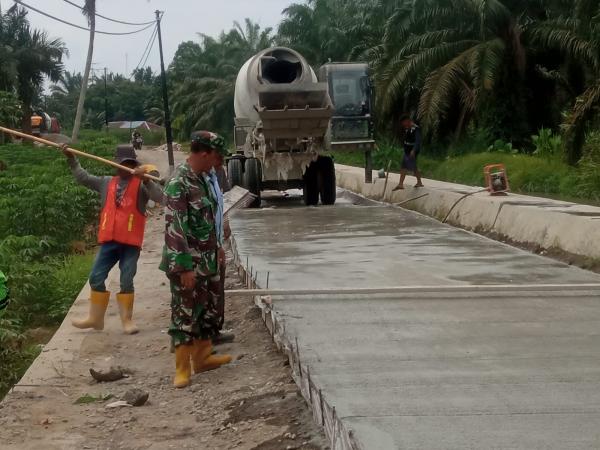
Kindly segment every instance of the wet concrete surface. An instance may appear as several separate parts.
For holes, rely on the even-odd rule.
[[[341,427],[363,449],[567,449],[600,448],[600,433],[597,426],[600,415],[600,291],[571,291],[569,283],[600,283],[600,276],[547,259],[444,225],[415,213],[385,206],[352,206],[355,201],[348,197],[335,207],[300,208],[297,199],[266,199],[266,209],[238,211],[232,221],[237,248],[244,265],[247,256],[254,273],[259,270],[258,284],[264,287],[264,276],[269,270],[271,288],[373,287],[380,286],[490,284],[490,294],[421,294],[397,296],[349,296],[289,297],[273,299],[273,308],[282,340],[298,345],[300,362],[327,404],[335,408]],[[559,291],[503,293],[493,288],[493,284],[565,284]],[[349,449],[338,435],[332,449]]]
[[[274,288],[304,288],[309,279],[312,287],[363,287],[421,285],[475,284],[536,284],[599,283],[600,276],[490,240],[480,236],[442,224],[424,216],[397,208],[384,206],[353,206],[362,200],[347,197],[334,207],[298,207],[301,203],[297,197],[283,198],[274,196],[264,201],[264,209],[239,211],[231,218],[243,262],[247,256],[254,271],[265,276],[270,271],[270,286]]]

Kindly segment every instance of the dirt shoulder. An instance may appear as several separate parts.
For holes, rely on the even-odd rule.
[[[162,242],[163,216],[156,210],[149,220],[145,244],[136,279],[136,303],[134,317],[141,331],[131,337],[122,333],[113,294],[106,318],[105,330],[101,332],[80,331],[70,325],[71,318],[86,315],[88,288],[84,289],[55,336],[47,345],[28,373],[0,405],[0,446],[5,450],[117,449],[121,450],[156,449],[253,449],[260,450],[299,449],[314,450],[326,448],[325,439],[294,384],[286,358],[277,351],[251,299],[240,296],[227,298],[226,327],[236,333],[236,343],[218,347],[219,351],[233,354],[233,363],[218,370],[193,376],[191,387],[181,390],[173,389],[174,355],[169,352],[169,338],[166,332],[169,321],[169,291],[164,274],[157,270]],[[106,369],[113,365],[132,370],[130,377],[109,383],[97,383],[90,377],[89,368]],[[109,409],[107,405],[118,400],[133,387],[149,392],[149,400],[144,406]],[[236,274],[229,266],[227,288],[242,287]],[[118,273],[112,273],[107,287],[114,293],[118,291]],[[100,399],[89,403],[76,404],[84,395]]]

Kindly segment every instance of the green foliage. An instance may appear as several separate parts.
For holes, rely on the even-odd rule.
[[[493,133],[490,129],[482,127],[470,127],[466,134],[464,136],[447,146],[442,148],[440,151],[434,153],[437,154],[452,156],[458,156],[470,153],[479,153],[484,151],[490,147],[494,143]]]
[[[553,134],[552,130],[548,129],[542,128],[537,135],[532,135],[532,140],[535,148],[534,155],[544,158],[552,158],[561,157],[563,148],[562,138],[558,135]]]
[[[57,81],[61,75],[63,70],[62,58],[67,52],[63,42],[59,39],[52,39],[43,31],[31,28],[27,16],[27,10],[16,4],[3,14],[0,13],[0,48],[2,57],[0,67],[0,89],[16,92],[23,106],[23,124],[26,131],[30,129],[29,119],[34,103],[39,100],[39,95],[45,76],[53,81]]]
[[[229,32],[222,32],[217,39],[201,34],[202,43],[186,42],[180,44],[170,68],[173,85],[173,126],[180,139],[188,140],[192,131],[200,129],[209,129],[227,136],[231,136],[234,113],[233,107],[235,83],[238,72],[246,60],[262,49],[272,46],[274,40],[270,27],[261,31],[260,26],[247,19],[244,26],[237,23]]]
[[[95,396],[91,394],[85,394],[85,395],[78,398],[74,403],[75,404],[88,404],[98,402],[103,402],[113,398],[113,394],[107,394],[96,396]]]
[[[506,165],[507,172],[512,189],[517,192],[544,194],[558,194],[571,195],[573,191],[563,184],[566,180],[570,180],[573,175],[573,169],[561,162],[520,154],[512,154],[504,152],[487,152],[470,154],[460,157],[447,159],[436,164],[427,175],[435,179],[477,186],[484,186],[484,180],[483,169],[485,165],[500,163]]]
[[[578,194],[595,200],[600,202],[600,133],[594,132],[589,135],[585,146],[583,150],[583,156],[578,165],[577,190]]]
[[[569,162],[574,165],[580,158],[584,137],[600,108],[600,4],[594,1],[580,0],[565,2],[530,0],[519,1],[441,0],[403,0],[391,1],[369,0],[311,0],[293,4],[284,10],[284,18],[279,28],[278,41],[302,51],[314,65],[318,65],[328,60],[367,60],[372,66],[376,89],[379,134],[397,134],[396,118],[405,111],[418,117],[426,133],[438,142],[461,141],[466,129],[485,128],[491,135],[491,141],[502,140],[525,152],[532,151],[530,137],[540,128],[558,129],[563,119],[561,112],[565,111],[563,149]],[[554,151],[558,145],[558,140],[543,145],[543,151]]]
[[[20,378],[27,368],[39,353],[39,347],[26,345],[26,337],[22,330],[22,325],[19,320],[9,316],[0,316],[0,400],[8,391]]]
[[[132,131],[128,129],[109,129],[107,133],[106,129],[101,132],[91,129],[84,129],[80,131],[80,139],[88,140],[100,137],[107,138],[108,142],[121,143],[130,143]],[[158,146],[163,144],[167,141],[164,132],[154,132],[145,130],[141,130],[140,133],[142,136],[144,141],[144,145],[153,145]]]
[[[48,285],[43,297],[39,298],[40,302],[45,300],[45,305],[41,308],[47,316],[47,320],[51,323],[60,323],[68,311],[71,306],[73,301],[82,288],[89,273],[89,270],[93,263],[94,255],[90,254],[73,256],[69,255],[58,261],[48,280]]]
[[[489,164],[501,163],[506,165],[511,188],[515,192],[564,197],[581,201],[596,201],[600,199],[600,139],[597,140],[596,155],[587,157],[578,168],[574,168],[555,158],[549,158],[506,152],[466,152],[462,154],[442,159],[434,159],[425,155],[420,155],[419,164],[423,175],[433,179],[475,186],[484,186],[483,167]],[[391,171],[399,171],[402,150],[391,146],[383,146],[374,156],[374,169],[387,168],[388,161],[392,161]],[[359,166],[364,166],[364,157],[362,153],[350,153],[338,152],[334,155],[337,163]]]
[[[37,346],[30,344],[27,339],[27,329],[37,326],[56,326],[61,322],[75,297],[84,284],[92,261],[92,255],[70,255],[72,241],[91,239],[89,225],[96,222],[99,205],[98,195],[75,184],[62,154],[56,150],[25,145],[8,144],[0,147],[0,159],[6,162],[6,169],[0,172],[0,268],[6,274],[11,295],[11,302],[0,318],[0,396],[5,393],[9,386],[19,378],[37,353]],[[96,137],[80,142],[79,146],[85,151],[105,157],[111,157],[117,141],[113,136]],[[111,173],[111,169],[97,162],[80,161],[90,171],[99,175]]]
[[[515,154],[519,152],[518,150],[514,148],[512,142],[506,142],[501,139],[496,139],[488,148],[488,152],[494,152],[510,154]]]
[[[87,91],[85,103],[85,112],[83,118],[83,126],[89,129],[100,130],[105,124],[105,115],[109,121],[128,121],[149,120],[159,123],[163,120],[156,117],[149,118],[152,110],[162,108],[162,98],[160,80],[149,67],[144,69],[140,68],[134,72],[130,79],[118,74],[109,73],[104,77],[93,77]],[[48,100],[48,111],[57,117],[66,128],[72,128],[82,80],[82,74],[65,72],[57,83],[51,86],[52,93]]]
[[[13,92],[0,91],[0,125],[11,128],[15,127],[21,119],[22,113],[22,107],[20,102]]]

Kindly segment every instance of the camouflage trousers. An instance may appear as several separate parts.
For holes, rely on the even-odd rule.
[[[171,323],[169,329],[169,333],[175,346],[192,343],[194,339],[211,339],[218,333],[221,318],[217,310],[219,299],[219,282],[211,282],[210,277],[197,277],[196,286],[191,290],[184,289],[180,283],[179,276],[169,277],[172,297],[171,302]]]

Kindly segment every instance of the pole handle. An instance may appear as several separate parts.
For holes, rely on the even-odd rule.
[[[68,147],[65,149],[76,155],[97,161],[126,171],[134,175],[135,170],[104,158],[72,148]],[[8,134],[26,139],[43,144],[48,146],[57,148],[62,150],[63,146],[54,142],[18,131],[0,126],[0,131]],[[148,174],[144,174],[143,177],[160,183],[162,180],[158,177]]]

